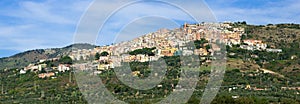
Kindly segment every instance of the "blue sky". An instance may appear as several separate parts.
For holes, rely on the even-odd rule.
[[[0,57],[4,57],[28,50],[35,49],[46,48],[63,47],[72,44],[73,40],[73,36],[81,17],[92,2],[94,0],[1,0],[0,5]],[[212,11],[218,21],[246,21],[250,24],[286,23],[300,23],[300,1],[296,0],[205,0],[206,3]],[[160,26],[152,24],[148,24],[152,29],[144,29],[143,31],[153,31],[153,28],[156,29],[165,26],[171,28],[175,26],[172,22],[165,25]],[[114,36],[109,36],[102,38],[98,38],[97,43],[101,45],[106,44],[110,44],[109,41]],[[141,31],[136,31],[129,33],[131,31],[122,31],[125,35],[120,35],[120,39],[127,38],[137,37],[135,36],[126,36],[125,33],[130,34],[143,34],[142,29]],[[111,24],[118,23],[113,20],[124,20],[123,16],[116,16],[120,18],[111,19]],[[183,21],[184,16],[178,16],[174,11],[174,17],[176,17],[178,21]],[[107,34],[115,34],[118,30],[114,30],[114,28],[110,28],[111,31],[104,32]],[[134,30],[140,25],[128,25],[129,30]],[[152,7],[150,4],[139,8],[146,10]],[[144,23],[142,21],[137,21],[132,24]],[[160,20],[152,20],[147,21],[154,21],[158,22]],[[168,13],[173,11],[164,11]],[[187,5],[190,1],[186,1]],[[110,2],[113,6],[114,2]],[[116,26],[113,25],[109,27]]]

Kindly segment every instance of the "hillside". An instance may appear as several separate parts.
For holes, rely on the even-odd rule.
[[[298,104],[300,101],[298,88],[300,88],[300,49],[299,45],[300,35],[300,29],[299,25],[291,24],[268,25],[264,26],[247,25],[246,23],[232,23],[232,27],[241,27],[245,28],[245,32],[242,36],[241,40],[250,39],[261,40],[266,43],[273,49],[282,49],[282,52],[268,52],[265,50],[249,50],[241,48],[240,45],[244,45],[245,43],[230,46],[228,45],[226,50],[228,54],[226,70],[221,87],[217,96],[213,101],[214,104],[218,104],[226,102],[231,104],[256,103],[268,104],[271,103],[276,103]],[[0,102],[7,103],[72,103],[87,103],[80,91],[74,78],[74,73],[78,73],[73,68],[69,71],[63,72],[57,72],[58,70],[52,70],[56,73],[55,77],[43,78],[39,78],[37,73],[41,74],[45,72],[29,72],[25,74],[21,74],[17,68],[26,66],[30,63],[36,62],[42,59],[56,58],[67,55],[73,49],[92,49],[97,46],[86,44],[75,44],[62,48],[44,49],[40,49],[28,51],[6,58],[0,59],[1,69],[7,68],[12,70],[1,70],[1,76],[2,94],[0,94]],[[194,93],[188,103],[195,103],[201,100],[201,96],[205,88],[211,72],[210,55],[202,55],[200,60],[201,66],[196,68],[193,63],[198,61],[191,61],[190,66],[186,68],[181,68],[184,63],[180,62],[183,58],[173,54],[173,55],[161,57],[165,61],[168,69],[166,76],[160,84],[162,87],[156,87],[151,90],[146,90],[142,91],[131,88],[120,81],[113,70],[119,68],[125,69],[122,67],[116,67],[105,70],[95,68],[90,71],[101,72],[98,76],[100,77],[107,88],[112,94],[128,103],[154,103],[159,101],[175,91],[173,86],[178,84],[179,73],[183,70],[189,70],[201,73],[200,78]],[[135,60],[127,62],[130,66],[132,71],[139,72],[136,77],[144,78],[148,76],[151,71],[149,68],[149,61],[140,62]],[[127,52],[131,55],[135,55],[148,54],[144,56],[155,56],[153,50],[158,47],[148,48],[142,48],[138,47],[137,49]],[[197,47],[209,50],[210,49],[204,46],[207,42],[197,40],[193,42]],[[91,50],[78,50],[74,53],[90,55]],[[120,51],[115,48],[101,47],[94,49],[113,49],[110,51]],[[168,33],[163,33],[167,36],[176,34],[176,31]],[[133,44],[141,42],[137,39],[129,42]],[[102,66],[100,60],[99,63],[94,62],[94,66]],[[144,40],[149,38],[145,36],[138,39]],[[133,47],[129,45],[124,48],[130,48]],[[91,94],[93,98],[96,96]],[[160,36],[163,34],[156,34]],[[149,37],[156,37],[154,35]],[[100,94],[98,96],[104,96]]]
[[[298,45],[298,49],[299,48],[300,36],[300,32],[299,25],[293,24],[276,24],[278,25],[268,24],[270,25],[262,26],[246,25],[245,27],[247,36],[249,36],[246,38],[259,39],[260,39],[266,42],[271,46],[269,47],[282,48],[288,48],[293,47],[292,44]],[[294,44],[297,43],[299,44]]]
[[[269,48],[283,49],[281,50],[284,52],[278,54],[272,53],[272,55],[268,54],[261,55],[261,57],[271,56],[269,60],[275,59],[274,61],[265,63],[266,65],[263,66],[263,68],[267,68],[277,72],[283,72],[281,73],[292,72],[298,72],[299,67],[300,63],[300,28],[299,24],[279,24],[257,25],[250,25],[245,23],[241,23],[237,22],[232,24],[233,27],[241,27],[245,28],[245,34],[243,34],[242,39],[242,40],[247,39],[252,39],[261,40],[266,43],[267,43]],[[253,54],[253,52],[249,52],[246,54]],[[290,58],[295,57],[292,59]],[[261,60],[264,61],[266,60]]]
[[[5,68],[9,69],[14,68],[20,68],[26,66],[30,63],[38,62],[38,61],[42,59],[57,58],[68,54],[72,49],[72,48],[81,49],[90,49],[96,47],[96,46],[88,44],[74,44],[61,48],[41,49],[31,50],[25,52],[19,53],[10,57],[0,58],[0,69],[5,69]]]

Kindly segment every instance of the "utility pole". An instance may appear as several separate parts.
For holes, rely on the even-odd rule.
[[[36,79],[34,79],[34,89],[36,93],[37,90]],[[36,77],[38,77],[38,75],[35,71]]]
[[[37,88],[36,81],[34,81],[34,90],[37,91]]]
[[[3,70],[1,70],[1,93],[4,94],[4,88],[3,75]]]
[[[4,94],[4,87],[3,82],[1,82],[2,88],[2,94]]]
[[[69,83],[72,83],[72,68],[69,73]]]

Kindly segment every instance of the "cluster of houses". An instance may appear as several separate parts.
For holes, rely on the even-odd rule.
[[[67,64],[59,64],[58,66],[52,67],[48,67],[46,63],[43,62],[48,61],[57,61],[60,59],[58,58],[53,58],[55,59],[40,60],[38,63],[34,64],[30,64],[22,69],[21,69],[19,73],[22,74],[26,74],[28,72],[44,72],[37,75],[39,76],[37,77],[42,78],[56,78],[55,75],[59,72],[65,72],[70,70],[71,69],[71,65]]]
[[[188,24],[186,23],[180,28],[172,30],[164,29],[159,30],[156,32],[150,33],[134,39],[133,40],[105,46],[99,47],[92,49],[73,50],[70,54],[70,57],[74,60],[86,60],[94,57],[96,53],[106,52],[110,54],[107,56],[101,56],[98,61],[99,62],[98,69],[109,69],[121,65],[121,62],[131,62],[133,61],[144,62],[157,60],[161,57],[166,56],[195,55],[206,56],[213,55],[215,51],[220,51],[220,49],[217,45],[213,43],[218,41],[230,46],[235,45],[240,45],[240,48],[248,50],[265,50],[269,52],[282,52],[282,49],[268,49],[267,44],[260,40],[254,40],[250,39],[246,40],[241,40],[241,36],[245,33],[245,29],[240,27],[232,27],[230,23],[224,22],[226,23],[210,23]],[[203,39],[207,40],[211,44],[205,44],[214,47],[210,49],[203,48],[197,49],[194,47],[187,47],[189,42]],[[156,54],[153,56],[149,56],[144,54],[130,55],[127,53],[138,49],[149,48],[153,47],[157,48],[152,52]],[[100,63],[104,61],[107,63]]]
[[[133,61],[144,62],[157,60],[161,57],[165,56],[194,55],[192,54],[198,55],[205,56],[213,54],[215,50],[216,51],[221,50],[216,45],[212,44],[206,44],[215,47],[211,49],[202,48],[198,49],[194,47],[187,47],[189,42],[197,40],[205,39],[212,43],[218,41],[224,42],[229,45],[235,45],[241,43],[241,36],[244,32],[244,28],[234,28],[230,26],[230,23],[200,23],[198,24],[184,24],[182,28],[172,30],[164,29],[159,30],[156,32],[150,33],[134,39],[132,41],[128,41],[106,46],[98,47],[91,49],[74,50],[70,53],[70,57],[74,60],[86,60],[92,57],[97,53],[107,52],[110,54],[104,57],[100,57],[99,62],[106,60],[107,64],[99,64],[100,69],[106,69],[109,67],[114,67],[120,65],[121,62],[129,62]],[[134,55],[129,55],[128,52],[144,48],[151,48],[154,47],[157,49],[153,50],[154,56],[150,56],[142,54]]]
[[[243,40],[243,42],[244,44],[240,46],[240,48],[248,50],[266,50],[267,46],[267,44],[262,42],[263,41],[259,40],[247,39],[248,40]]]
[[[282,49],[275,49],[267,48],[267,44],[265,43],[261,40],[247,39],[248,40],[243,40],[243,44],[239,46],[241,47],[240,48],[253,51],[255,50],[259,50],[260,51],[264,50],[268,52],[278,52],[278,53],[282,52]]]
[[[218,40],[228,45],[234,45],[241,44],[241,36],[245,33],[245,29],[240,27],[232,27],[231,24],[232,23],[226,22],[222,23],[210,23],[192,24],[184,24],[183,30],[184,28],[185,33],[192,36],[191,40],[198,40],[203,39],[208,40],[213,43],[214,42],[215,42]]]
[[[94,73],[100,73],[104,70],[112,69],[121,65],[122,62],[146,62],[158,60],[160,57],[167,56],[177,56],[184,55],[182,56],[191,55],[208,56],[212,55],[216,51],[222,50],[217,45],[212,43],[219,41],[229,46],[236,45],[240,45],[240,48],[248,50],[264,50],[268,52],[282,52],[282,49],[271,49],[267,48],[267,44],[261,40],[257,40],[251,39],[241,40],[241,36],[245,33],[245,28],[235,28],[230,25],[230,23],[202,23],[200,24],[184,24],[182,28],[172,30],[162,29],[156,32],[147,34],[131,41],[123,42],[117,44],[111,45],[106,46],[96,47],[92,49],[74,49],[70,54],[69,52],[69,57],[76,61],[93,59],[97,53],[107,52],[109,55],[99,56],[97,60],[93,60],[95,64],[92,65],[93,69],[97,69],[98,71]],[[51,59],[41,60],[38,63],[29,65],[20,70],[20,74],[26,74],[27,71],[38,72],[44,71],[44,73],[37,74],[39,78],[56,78],[56,75],[60,72],[64,72],[68,71],[73,67],[79,67],[79,69],[87,69],[88,64],[75,64],[77,65],[61,64],[53,67],[49,67],[44,61],[58,61],[60,58],[55,58]],[[189,42],[203,39],[210,42],[203,45],[209,45],[214,48],[209,49],[203,48],[196,49],[195,47],[187,47]],[[144,54],[131,55],[127,53],[138,49],[149,48],[153,47],[157,48],[152,51],[155,54],[151,56]],[[265,88],[258,88],[248,85],[243,88],[250,90],[260,91],[269,90]],[[300,87],[282,87],[281,90],[300,90]],[[138,71],[134,71],[131,75],[137,76],[141,73]],[[229,92],[237,89],[237,87],[229,88]],[[233,98],[238,98],[238,96],[233,96]],[[205,61],[209,62],[210,60]]]
[[[240,27],[232,27],[230,23],[224,23],[209,23],[189,24],[185,23],[181,28],[173,29],[175,30],[161,29],[156,32],[150,33],[134,39],[132,41],[128,41],[110,45],[98,47],[91,49],[73,49],[69,56],[74,60],[86,60],[93,59],[97,53],[107,52],[109,54],[106,56],[100,56],[98,61],[96,59],[97,65],[97,69],[101,70],[110,69],[121,65],[122,62],[131,62],[133,61],[144,62],[157,60],[161,57],[166,56],[195,55],[206,56],[213,55],[215,51],[219,51],[221,50],[217,45],[212,43],[221,42],[225,44],[230,46],[235,45],[240,45],[240,48],[250,50],[265,50],[269,52],[280,52],[283,50],[277,49],[268,49],[267,44],[259,40],[241,40],[241,36],[245,33],[245,29]],[[188,47],[189,43],[196,40],[200,40],[203,39],[207,40],[210,44],[205,44],[213,47],[210,49],[203,48],[197,49],[194,47]],[[153,47],[157,48],[153,50],[154,56],[149,56],[144,54],[130,55],[127,53],[138,49],[149,48]],[[31,64],[24,68],[23,73],[29,70],[33,71],[36,70],[40,71],[47,66],[44,64]],[[53,70],[63,72],[70,69],[71,65],[58,65],[60,66],[50,68]]]
[[[300,87],[281,87],[281,90],[300,90]]]

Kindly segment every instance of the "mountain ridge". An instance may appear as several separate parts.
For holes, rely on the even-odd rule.
[[[300,40],[300,25],[298,24],[279,24],[257,25],[250,25],[246,23],[242,22],[236,22],[230,24],[234,27],[241,27],[245,28],[245,30],[244,39],[260,39],[270,44],[276,48],[285,48],[281,46],[289,47],[287,48],[289,49],[284,49],[284,51],[288,51],[293,48],[290,48],[289,44],[293,45],[295,41]],[[75,43],[77,44],[72,44],[61,48],[57,48],[41,49],[30,50],[13,55],[14,56],[0,58],[0,69],[9,68],[16,68],[23,67],[29,64],[30,63],[36,62],[41,59],[60,57],[64,55],[67,55],[69,51],[70,52],[72,48],[85,49],[91,49],[98,46],[86,43]],[[280,42],[282,41],[278,42],[276,40],[282,40],[286,39],[290,41]],[[300,47],[300,44],[294,44],[295,46],[292,47]],[[143,35],[139,37],[142,37],[146,35]],[[157,30],[160,31],[161,29]]]
[[[38,49],[30,50],[18,53],[14,55],[7,57],[0,58],[0,69],[2,69],[9,68],[7,69],[16,68],[20,68],[28,65],[28,64],[36,62],[42,59],[53,58],[61,57],[68,54],[73,48],[82,49],[89,49],[97,46],[95,45],[94,45],[86,43],[76,43],[60,48],[54,48],[42,49]]]

